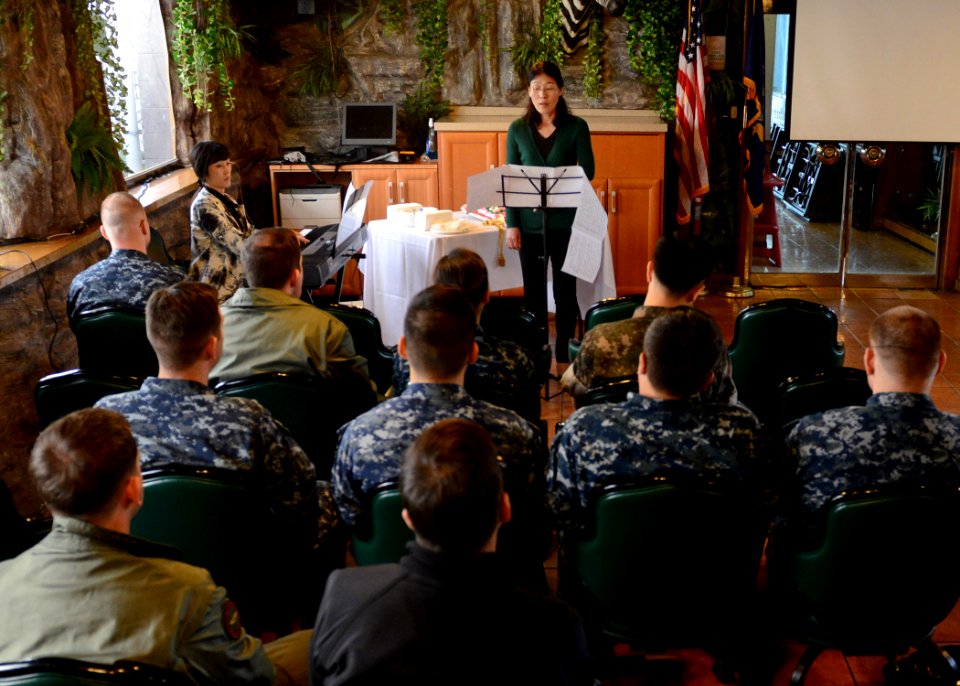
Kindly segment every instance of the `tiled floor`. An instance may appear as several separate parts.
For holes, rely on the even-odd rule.
[[[781,257],[781,266],[776,266],[766,257],[754,256],[752,269],[754,273],[774,274],[783,273],[835,273],[839,271],[840,241],[840,222],[830,223],[809,222],[785,207],[781,200],[776,200]],[[882,228],[865,231],[854,229],[851,235],[847,270],[852,274],[933,274],[936,267],[934,254],[915,245]]]
[[[846,347],[846,366],[863,368],[863,354],[870,324],[878,314],[896,305],[909,304],[922,308],[937,318],[942,328],[944,346],[948,359],[945,371],[936,381],[933,390],[933,398],[939,409],[960,414],[960,294],[917,290],[815,288],[792,288],[788,289],[759,289],[751,299],[730,299],[717,295],[707,295],[697,305],[717,320],[728,343],[732,340],[735,319],[740,310],[752,304],[783,297],[793,297],[823,303],[837,313],[840,323],[840,335]],[[885,660],[871,657],[845,657],[835,651],[826,651],[815,663],[806,680],[808,686],[880,686],[883,682],[881,670]],[[603,682],[611,686],[632,686],[638,684],[679,684],[701,686],[721,684],[712,673],[712,658],[701,650],[672,651],[668,656],[682,661],[683,668],[679,677],[657,678],[640,676],[639,670]],[[782,649],[773,686],[788,686],[793,668],[804,650],[804,646],[786,636],[776,642]],[[551,441],[554,434],[556,422],[569,416],[573,412],[572,400],[563,393],[551,400],[543,402],[543,417],[547,420]],[[960,604],[940,626],[933,638],[942,644],[960,644]],[[555,559],[547,562],[549,579],[555,581]],[[551,393],[558,390],[557,383],[551,382]]]

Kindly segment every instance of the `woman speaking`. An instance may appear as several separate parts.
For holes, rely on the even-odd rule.
[[[550,209],[547,213],[546,237],[540,210],[508,208],[506,212],[507,233],[506,242],[509,248],[520,250],[526,307],[534,313],[542,330],[547,331],[547,309],[544,258],[544,239],[552,268],[554,301],[556,305],[556,342],[555,355],[558,362],[568,362],[567,343],[574,332],[578,311],[575,277],[562,272],[576,208]],[[534,63],[528,75],[528,102],[525,114],[510,125],[507,140],[507,163],[531,166],[581,166],[589,180],[594,176],[594,160],[589,130],[585,121],[571,114],[563,97],[563,77],[558,67],[550,62]]]

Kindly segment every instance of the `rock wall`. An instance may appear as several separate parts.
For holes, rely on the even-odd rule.
[[[77,350],[75,340],[66,321],[65,306],[67,293],[73,275],[109,254],[109,245],[101,240],[0,290],[0,387],[4,388],[3,407],[0,418],[0,474],[13,493],[22,513],[32,513],[38,509],[39,503],[27,471],[29,452],[38,432],[38,425],[33,395],[37,380],[48,374],[77,366]]]
[[[109,243],[99,239],[66,257],[0,290],[0,388],[4,390],[0,418],[0,475],[10,488],[22,513],[28,514],[38,512],[40,505],[27,471],[29,453],[38,433],[38,424],[33,395],[37,381],[45,375],[77,367],[78,362],[76,342],[67,322],[65,304],[70,283],[76,274],[109,254]],[[188,211],[192,196],[188,195],[149,214],[150,225],[163,235],[169,252],[174,259],[190,259]]]
[[[62,23],[60,3],[37,3],[34,11],[33,58],[24,70],[20,68],[26,50],[17,20],[0,23],[0,92],[6,91],[2,112],[6,115],[0,131],[5,160],[0,163],[0,238],[16,237],[41,238],[65,227],[73,228],[80,220],[80,210],[70,167],[70,154],[64,134],[73,117],[73,85],[67,69],[67,49],[60,27]]]
[[[339,143],[341,101],[391,101],[401,103],[423,76],[418,47],[414,40],[417,25],[409,2],[404,33],[386,35],[374,2],[367,11],[346,33],[343,46],[348,68],[345,88],[335,96],[314,97],[300,95],[292,73],[323,39],[315,22],[290,23],[274,28],[283,36],[284,56],[262,69],[262,83],[273,84],[270,95],[282,120],[278,130],[282,147],[304,146],[311,151],[335,151]],[[449,5],[449,47],[446,60],[443,95],[452,105],[511,106],[522,108],[526,97],[524,80],[516,74],[508,50],[516,35],[534,27],[540,16],[540,3],[527,0],[505,0],[489,4],[494,11],[484,38],[479,34],[478,0],[450,0]],[[627,24],[623,19],[604,14],[605,49],[604,90],[600,101],[587,102],[582,93],[583,49],[568,58],[563,66],[566,83],[566,98],[573,109],[587,107],[638,109],[648,108],[647,91],[629,67],[625,46]]]

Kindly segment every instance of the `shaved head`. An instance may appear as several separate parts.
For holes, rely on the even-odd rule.
[[[141,228],[141,221],[146,221],[146,213],[139,201],[126,191],[111,193],[102,201],[100,215],[104,234],[114,249],[138,249],[145,253],[149,240],[149,232],[145,235]]]
[[[926,312],[913,306],[900,306],[888,310],[879,316],[872,324],[869,332],[870,346],[874,351],[876,358],[890,374],[905,379],[922,379],[932,376],[938,368],[941,350],[941,337],[940,328],[936,320]]]

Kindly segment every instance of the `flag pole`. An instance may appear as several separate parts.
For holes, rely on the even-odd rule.
[[[755,293],[749,283],[752,258],[753,218],[747,209],[746,190],[742,182],[738,187],[739,221],[738,262],[739,270],[738,275],[734,276],[732,286],[724,292],[724,296],[736,298],[747,298],[754,297]],[[745,0],[744,5],[743,43],[742,50],[742,66],[746,69],[749,24],[753,0]],[[745,128],[747,115],[745,103],[741,118],[741,130]],[[743,178],[745,167],[743,156],[741,154],[740,169],[740,178]]]
[[[701,224],[702,214],[702,196],[698,196],[693,199],[691,208],[692,224],[692,235],[700,237],[702,228]],[[692,23],[692,0],[688,0],[688,8],[687,35],[689,38],[691,31]]]

